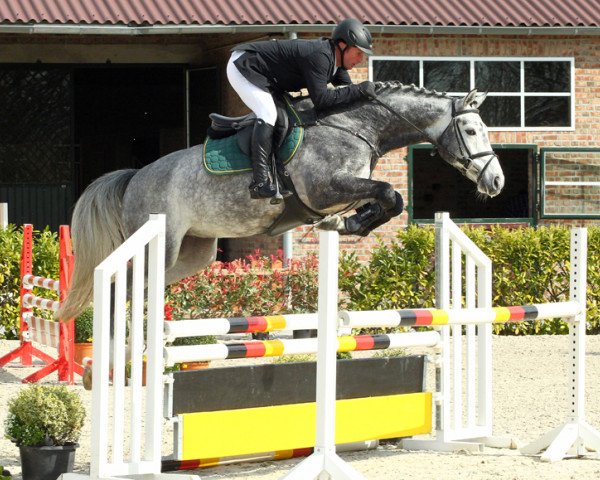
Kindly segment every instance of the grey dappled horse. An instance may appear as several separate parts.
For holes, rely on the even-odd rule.
[[[377,99],[361,101],[320,114],[317,122],[309,99],[294,99],[293,104],[306,128],[303,142],[295,157],[286,167],[301,201],[320,218],[317,227],[345,234],[357,233],[363,235],[402,211],[402,200],[389,183],[370,179],[379,157],[392,150],[426,141],[433,143],[442,158],[475,183],[480,194],[492,197],[499,194],[504,184],[504,176],[497,158],[491,148],[486,129],[477,110],[487,95],[473,91],[461,99],[393,82],[376,84]],[[202,145],[169,154],[138,170],[130,169],[111,172],[95,180],[85,191],[76,204],[72,222],[72,233],[76,260],[71,292],[58,313],[59,318],[73,318],[88,306],[92,297],[93,269],[130,235],[146,222],[150,213],[165,213],[167,222],[166,245],[166,283],[170,284],[196,272],[215,259],[218,238],[239,238],[265,233],[283,212],[284,204],[274,205],[268,200],[250,200],[248,188],[252,174],[210,175],[202,166]],[[344,219],[341,213],[365,204],[359,213]]]

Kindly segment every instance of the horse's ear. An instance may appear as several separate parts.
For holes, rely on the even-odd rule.
[[[487,96],[487,92],[479,92],[475,89],[473,89],[462,99],[458,100],[457,105],[457,111],[459,111],[471,108],[478,108],[483,102]]]
[[[471,104],[472,109],[473,108],[479,108],[484,101],[487,96],[488,92],[476,92],[476,90],[475,89],[476,94],[474,99]]]

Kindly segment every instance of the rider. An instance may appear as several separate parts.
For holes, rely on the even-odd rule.
[[[227,75],[230,83],[241,99],[256,115],[257,119],[254,126],[251,145],[251,157],[253,169],[253,181],[249,186],[251,198],[267,198],[276,195],[276,189],[269,175],[269,169],[273,132],[277,117],[277,113],[272,93],[296,91],[306,88],[316,109],[320,110],[355,101],[362,97],[375,98],[374,84],[368,80],[354,86],[347,71],[363,61],[364,54],[372,55],[372,36],[362,23],[354,19],[346,19],[338,24],[331,37],[311,40],[302,39],[270,40],[244,44],[234,47],[227,68]],[[328,83],[346,88],[327,89]]]

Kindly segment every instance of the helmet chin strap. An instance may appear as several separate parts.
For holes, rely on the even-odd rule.
[[[346,44],[346,47],[342,49],[339,43],[340,42],[336,43],[336,46],[340,52],[340,59],[341,63],[340,67],[344,69],[345,69],[344,61],[344,57],[345,51],[348,47]]]

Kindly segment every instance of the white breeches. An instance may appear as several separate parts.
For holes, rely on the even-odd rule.
[[[273,126],[275,125],[277,118],[277,112],[273,98],[269,92],[264,91],[247,80],[239,71],[233,62],[246,52],[240,51],[234,51],[230,58],[226,69],[228,80],[241,99],[256,115],[256,117]]]

